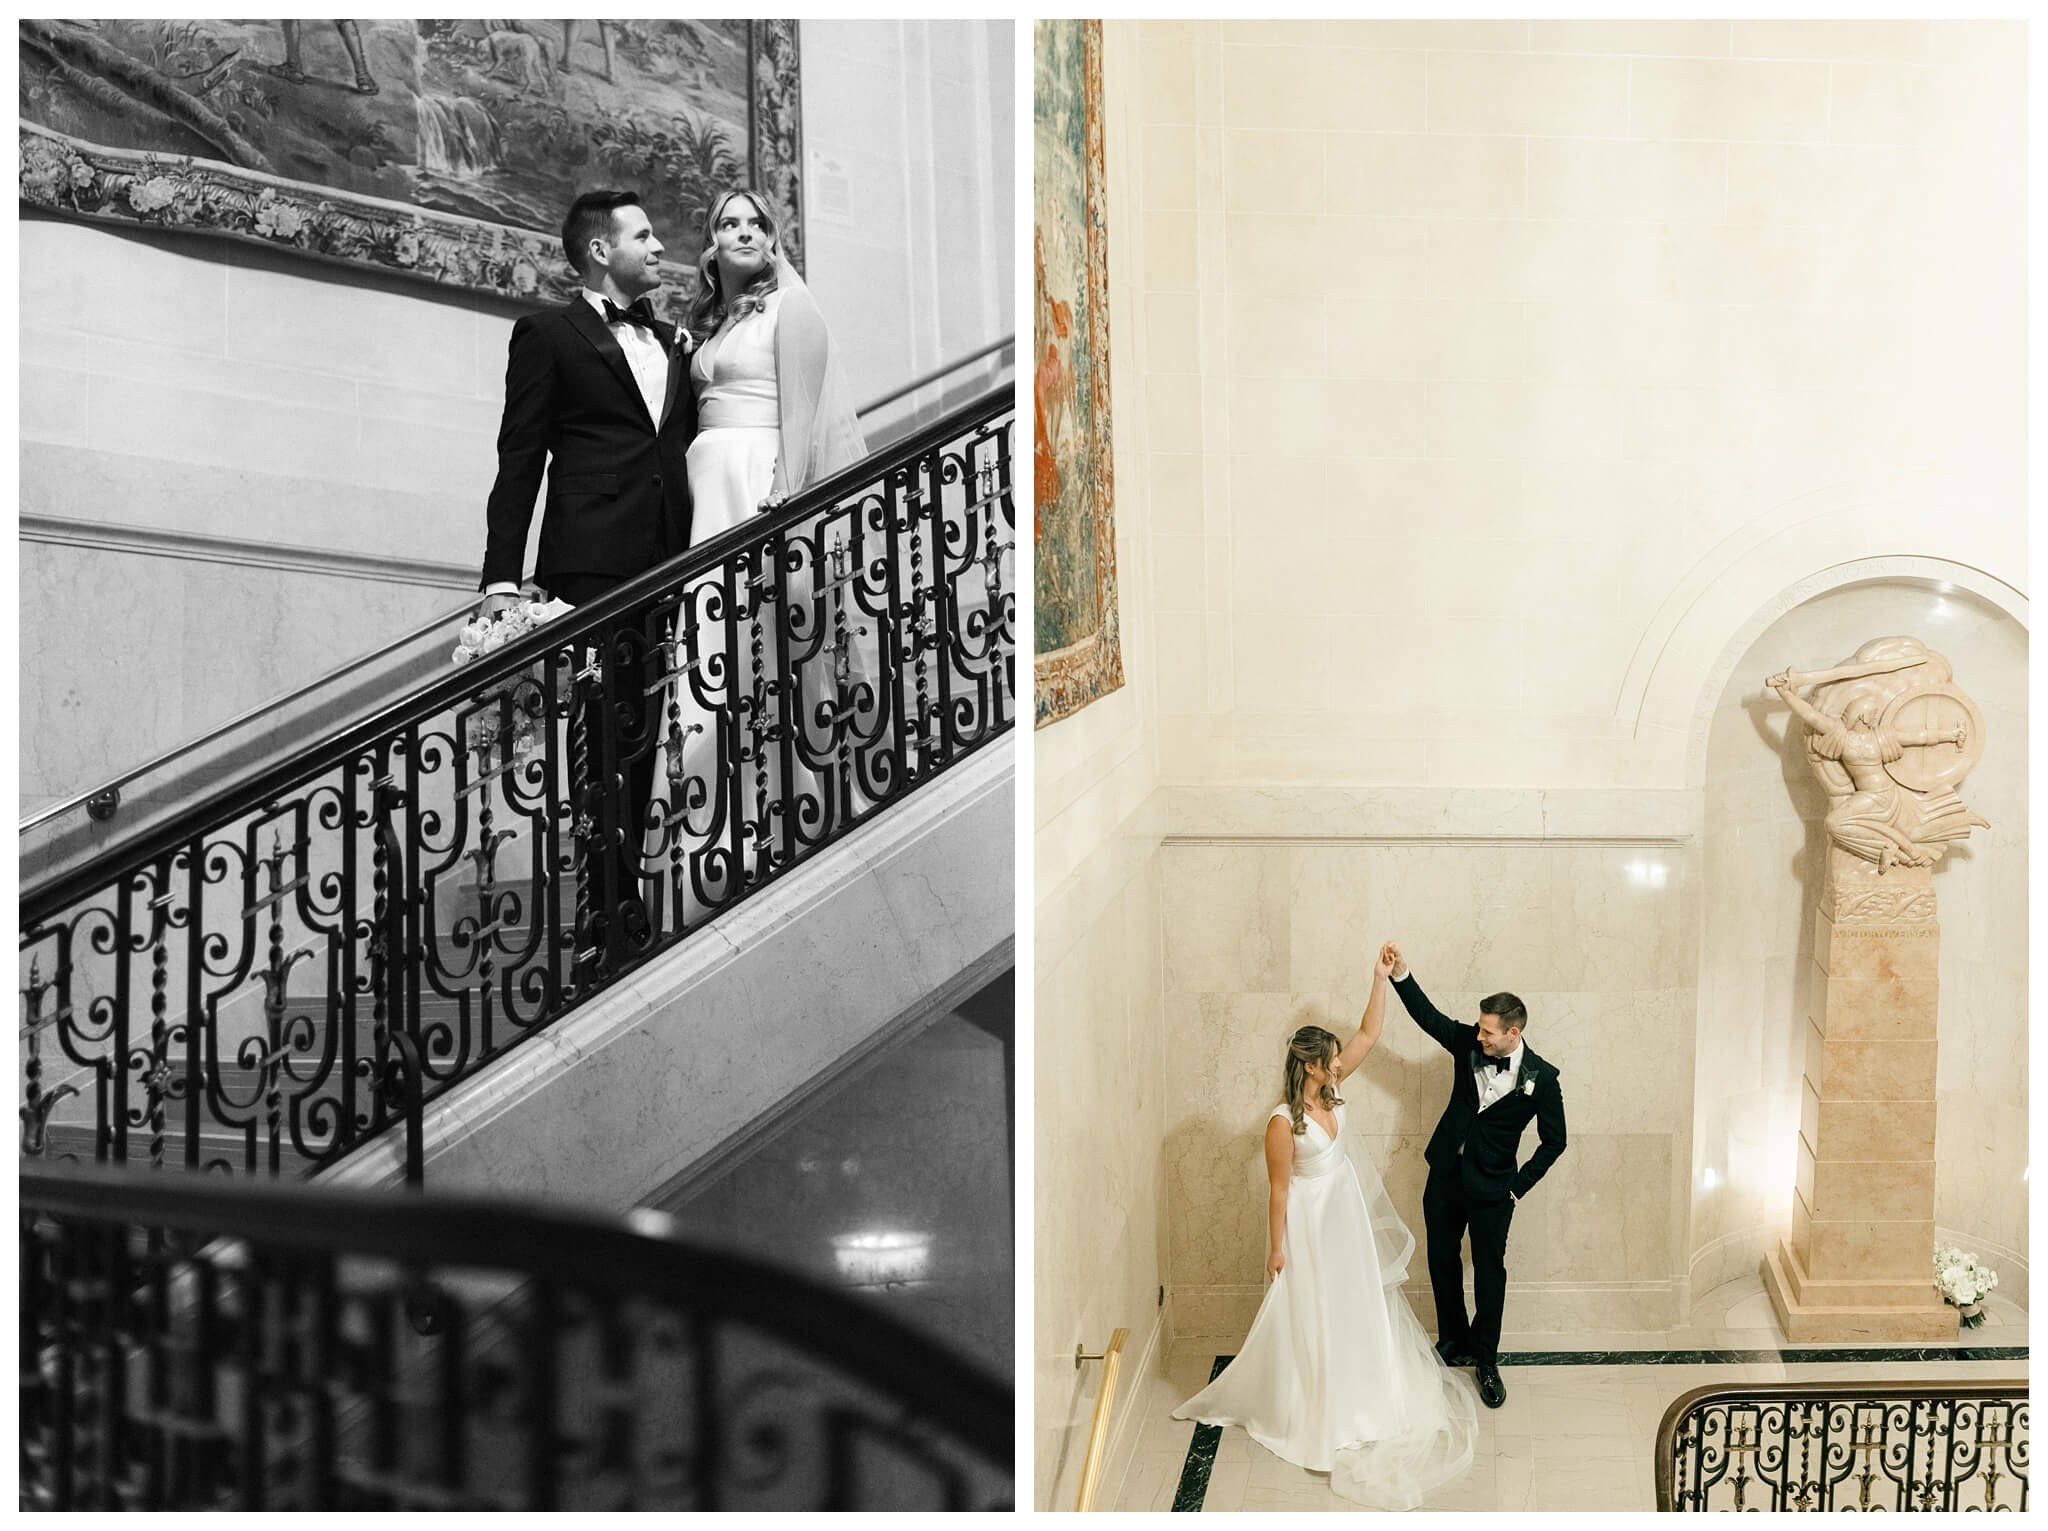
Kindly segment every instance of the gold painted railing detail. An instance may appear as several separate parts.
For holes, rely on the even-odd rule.
[[[1658,1510],[1798,1511],[2023,1511],[2028,1508],[2029,1418],[2028,1384],[2023,1380],[1866,1385],[1849,1382],[1728,1384],[1697,1388],[1674,1401],[1660,1422],[1655,1459]]]

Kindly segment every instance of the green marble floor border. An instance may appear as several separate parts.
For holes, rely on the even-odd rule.
[[[1858,1364],[1898,1362],[2028,1360],[2028,1346],[1794,1348],[1627,1351],[1557,1351],[1505,1352],[1498,1357],[1499,1366],[1733,1365],[1738,1364]],[[1176,1512],[1202,1511],[1223,1427],[1199,1423],[1194,1431],[1171,1509]],[[1209,1380],[1213,1382],[1234,1357],[1220,1354],[1214,1359]]]
[[[1198,1424],[1194,1432],[1171,1510],[1176,1511],[1198,1511],[1202,1508],[1221,1437],[1222,1426]],[[1233,1357],[1221,1355],[1214,1358],[1209,1380],[1214,1381]]]

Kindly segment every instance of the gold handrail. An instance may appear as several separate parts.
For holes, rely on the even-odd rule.
[[[1101,1471],[1122,1350],[1129,1333],[1128,1328],[1120,1327],[1114,1330],[1106,1350],[1099,1355],[1085,1355],[1080,1344],[1076,1348],[1075,1359],[1077,1369],[1085,1360],[1100,1359],[1104,1364],[1093,1415],[1075,1508],[1079,1511],[1091,1511]]]

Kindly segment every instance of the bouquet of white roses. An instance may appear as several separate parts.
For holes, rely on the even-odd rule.
[[[545,717],[547,666],[545,662],[529,670],[510,676],[477,698],[484,705],[468,719],[468,745],[485,762],[501,748],[504,720],[500,698],[510,696],[514,727],[508,753],[513,762],[522,763],[540,749],[539,732]],[[571,608],[566,601],[525,599],[493,618],[473,617],[460,631],[452,659],[458,667],[490,653],[523,636]]]
[[[1937,1245],[1934,1251],[1936,1283],[1946,1302],[1958,1308],[1963,1326],[1975,1328],[1985,1320],[1980,1305],[1999,1280],[1996,1272],[1978,1263],[1975,1256],[1951,1245]]]

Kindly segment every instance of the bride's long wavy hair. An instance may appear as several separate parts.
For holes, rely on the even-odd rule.
[[[744,196],[754,205],[765,227],[771,249],[780,249],[779,226],[768,199],[750,188],[734,188],[714,198],[706,214],[703,241],[696,264],[699,276],[698,289],[687,316],[687,328],[700,344],[716,332],[734,305],[758,307],[779,284],[772,261],[740,293],[729,296],[721,291],[716,258],[715,233],[718,220],[730,200]]]
[[[1292,1118],[1292,1130],[1295,1135],[1304,1135],[1308,1066],[1315,1063],[1332,1064],[1340,1049],[1339,1040],[1332,1032],[1318,1026],[1308,1025],[1298,1029],[1290,1039],[1284,1065],[1285,1102]],[[1320,1104],[1331,1109],[1343,1104],[1332,1083],[1326,1083],[1320,1089]]]

